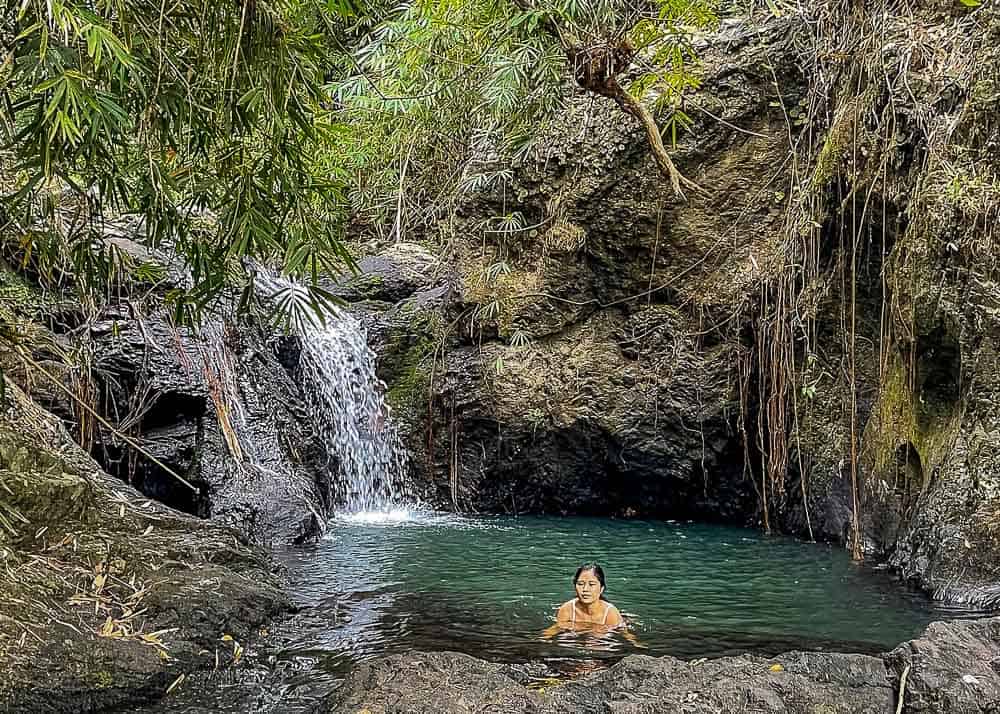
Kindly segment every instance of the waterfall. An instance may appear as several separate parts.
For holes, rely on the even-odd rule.
[[[405,507],[407,495],[404,491],[407,460],[402,441],[390,418],[390,410],[384,398],[385,385],[375,376],[375,353],[369,348],[363,326],[346,311],[330,306],[320,320],[296,320],[296,328],[301,340],[300,366],[302,370],[304,392],[320,437],[333,461],[338,476],[333,480],[337,492],[333,495],[347,513],[391,512]],[[283,279],[270,278],[260,282],[274,289],[275,296],[293,291],[303,295],[305,288]]]

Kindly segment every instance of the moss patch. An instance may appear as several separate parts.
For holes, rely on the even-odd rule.
[[[51,303],[40,291],[23,277],[12,271],[4,264],[0,262],[0,320],[12,320],[16,317],[22,317],[36,315]]]
[[[381,354],[380,370],[382,378],[388,386],[386,397],[390,406],[398,416],[408,421],[418,418],[427,405],[434,354],[440,341],[441,319],[437,313],[404,306],[397,315],[397,325],[390,333]]]
[[[910,442],[916,450],[926,474],[930,473],[934,465],[939,464],[945,459],[958,433],[961,420],[960,414],[944,410],[929,413],[908,383],[907,370],[900,357],[896,356],[890,363],[883,380],[880,395],[872,417],[865,431],[864,440],[865,457],[869,460],[873,473],[882,474],[894,466],[898,446]]]

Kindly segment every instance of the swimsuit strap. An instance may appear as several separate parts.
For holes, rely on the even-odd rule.
[[[571,604],[571,623],[575,624],[577,607],[576,606],[576,599],[573,600],[568,603]],[[601,623],[602,625],[606,624],[607,618],[610,612],[613,607],[610,603],[606,603],[606,607],[604,613]]]

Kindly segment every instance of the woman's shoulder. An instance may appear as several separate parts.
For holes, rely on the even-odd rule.
[[[574,606],[574,600],[569,600],[560,605],[557,613],[557,617],[564,616],[568,618],[572,614]]]
[[[605,622],[609,624],[615,623],[623,621],[623,618],[618,608],[608,601],[605,617]]]

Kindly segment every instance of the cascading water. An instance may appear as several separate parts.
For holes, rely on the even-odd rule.
[[[307,398],[317,416],[323,439],[338,463],[345,509],[350,512],[387,511],[402,506],[401,488],[406,468],[406,456],[399,435],[389,420],[389,409],[382,395],[384,386],[375,375],[375,355],[368,345],[360,324],[351,316],[341,311],[326,316],[325,326],[304,329],[301,362],[304,374],[311,385]]]
[[[334,495],[346,513],[389,518],[401,516],[408,500],[405,490],[406,453],[399,435],[390,420],[390,410],[383,396],[385,385],[375,375],[375,355],[368,345],[363,327],[356,319],[344,311],[331,306],[320,321],[298,320],[297,329],[301,339],[301,363],[307,402],[312,412],[321,437],[340,477],[334,480],[340,491]],[[303,292],[304,288],[283,279],[257,279],[277,294],[293,291]]]

